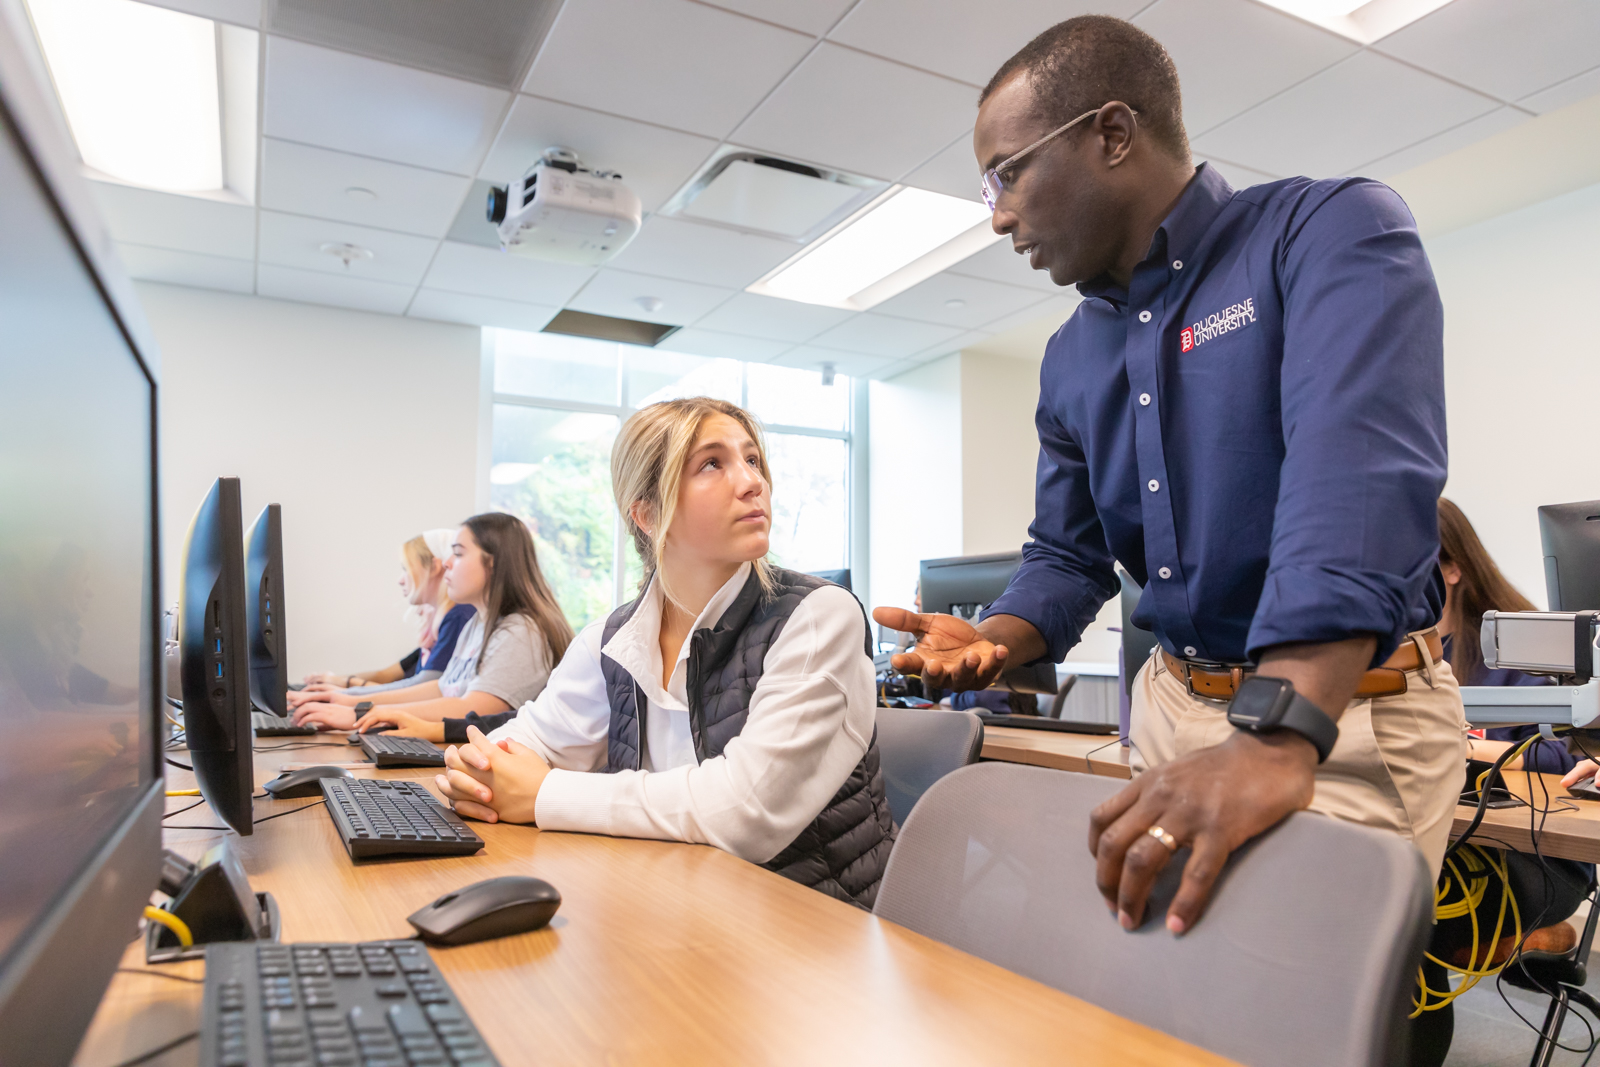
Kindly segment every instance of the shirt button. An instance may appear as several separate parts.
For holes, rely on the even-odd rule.
[[[1151,401],[1151,396],[1147,393],[1141,393],[1138,399],[1141,406],[1148,406]]]
[[[1149,491],[1156,492],[1159,490],[1159,483],[1157,479],[1152,479],[1147,483]]]
[[[1146,323],[1151,322],[1152,314],[1147,310],[1140,312],[1138,318],[1141,323]]]
[[[1170,579],[1172,575],[1171,569],[1163,566],[1164,567],[1159,568],[1158,573],[1159,577],[1163,579]]]
[[[1174,270],[1181,270],[1183,266],[1183,262],[1180,260],[1174,260],[1172,264]]]
[[[1197,655],[1197,649],[1193,646],[1185,646],[1184,651],[1185,656],[1192,657]]]

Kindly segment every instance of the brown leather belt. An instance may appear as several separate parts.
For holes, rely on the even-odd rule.
[[[1242,680],[1255,672],[1255,667],[1194,663],[1176,658],[1158,647],[1163,663],[1170,672],[1183,679],[1190,694],[1218,700],[1231,699]],[[1406,672],[1420,670],[1424,664],[1411,634],[1382,666],[1368,669],[1356,691],[1356,697],[1372,697],[1396,695],[1407,692]],[[1443,657],[1442,643],[1437,628],[1432,628],[1420,634],[1433,662],[1438,663]]]

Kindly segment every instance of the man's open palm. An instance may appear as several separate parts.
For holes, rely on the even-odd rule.
[[[1006,665],[1008,649],[990,641],[969,623],[948,614],[921,614],[894,607],[878,607],[872,614],[877,622],[892,629],[913,634],[919,639],[913,650],[891,657],[892,665],[904,674],[920,674],[925,685],[957,690],[984,689],[994,682]]]

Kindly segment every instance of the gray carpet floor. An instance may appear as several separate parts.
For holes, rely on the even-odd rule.
[[[1520,1020],[1502,998],[1493,981],[1487,979],[1455,1001],[1455,1033],[1445,1067],[1527,1067],[1537,1038],[1534,1030]],[[1549,1002],[1548,998],[1503,985],[1507,997],[1521,1015],[1536,1026],[1542,1025]],[[1591,1036],[1578,1017],[1580,1010],[1569,1013],[1563,1030],[1562,1043],[1572,1048],[1587,1049]],[[1552,1062],[1559,1067],[1575,1067],[1584,1062],[1584,1053],[1557,1050]],[[1587,991],[1600,998],[1600,967],[1591,966]],[[1596,1053],[1590,1064],[1600,1064],[1600,1051]]]

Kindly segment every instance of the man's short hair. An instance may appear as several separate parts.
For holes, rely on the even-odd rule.
[[[1032,86],[1037,112],[1052,129],[1111,101],[1122,101],[1138,112],[1137,122],[1159,147],[1184,162],[1189,160],[1189,147],[1182,119],[1181,92],[1176,68],[1164,47],[1149,34],[1125,21],[1111,16],[1087,15],[1065,20],[1037,36],[999,68],[979,97],[980,106],[1012,75],[1024,70]]]

